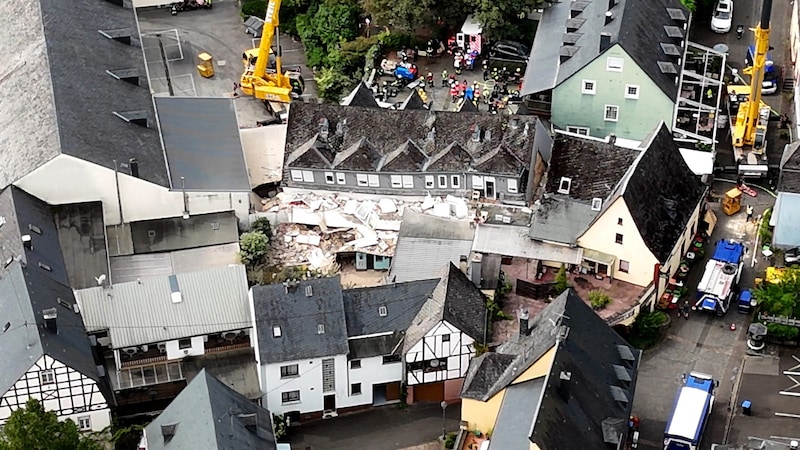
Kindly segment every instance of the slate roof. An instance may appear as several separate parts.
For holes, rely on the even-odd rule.
[[[417,89],[413,89],[411,93],[401,105],[399,109],[404,111],[409,110],[429,110],[430,108],[429,103],[424,102],[419,93]]]
[[[362,81],[353,89],[350,94],[341,101],[341,104],[345,106],[353,106],[379,108],[379,106],[371,89]]]
[[[504,403],[509,402],[508,408],[502,407],[494,430],[507,429],[509,433],[519,433],[541,448],[617,448],[605,441],[602,424],[627,420],[631,411],[641,351],[631,347],[570,289],[559,296],[530,322],[528,336],[514,338],[497,349],[497,353],[485,353],[471,362],[462,390],[462,397],[486,401],[502,389],[510,388],[504,397]],[[539,404],[533,416],[526,415],[510,404],[519,401],[513,393],[524,394],[529,400],[535,396],[534,389],[539,381],[524,387],[510,386],[514,379],[556,345],[553,363],[546,378],[543,395],[527,405]],[[616,401],[611,387],[618,387],[620,392],[628,398],[627,403]],[[518,435],[507,441],[511,447],[496,447],[515,450],[522,441]],[[570,377],[570,381],[562,381],[562,374]],[[634,360],[626,360],[631,354]]]
[[[430,299],[417,314],[406,332],[406,338],[404,344],[404,353],[408,351],[434,327],[441,321],[446,321],[460,330],[478,342],[486,342],[486,329],[487,313],[484,294],[453,264],[448,262],[448,266],[444,271],[431,295]]]
[[[684,21],[672,19],[668,8],[681,11],[684,18],[689,19],[689,11],[681,5],[680,0],[617,0],[617,4],[611,9],[613,20],[606,25],[605,17],[610,2],[596,0],[575,2],[555,2],[544,11],[536,32],[523,84],[522,94],[527,95],[551,89],[576,73],[600,55],[600,37],[603,32],[610,35],[611,45],[619,44],[632,59],[665,94],[674,101],[677,97],[677,87],[674,81],[675,74],[662,73],[658,62],[678,63],[677,57],[665,54],[660,43],[670,43],[682,47],[681,40],[667,36],[666,26],[677,26],[682,30]],[[568,59],[562,61],[564,55],[569,55]]]
[[[134,253],[139,254],[187,249],[238,242],[239,238],[238,229],[238,220],[232,211],[203,214],[193,214],[187,219],[176,217],[138,221],[130,223],[130,230]]]
[[[557,133],[554,142],[545,188],[545,192],[549,194],[557,194],[562,177],[570,177],[571,181],[568,198],[590,203],[593,198],[607,199],[613,191],[640,154],[641,150],[630,149],[614,145],[594,139],[584,138]]]
[[[155,101],[170,175],[173,187],[189,190],[214,191],[250,191],[250,186],[233,98],[163,97],[156,96]],[[180,177],[184,177],[183,184]]]
[[[404,331],[399,331],[389,334],[376,336],[353,338],[348,339],[349,352],[348,359],[359,359],[378,356],[393,355],[398,355],[402,348],[401,344],[405,336]]]
[[[471,250],[475,230],[466,222],[443,218],[416,212],[406,209],[403,216],[403,220],[398,234],[398,241],[388,277],[390,281],[400,283],[411,281],[429,279],[432,274],[436,274],[449,263],[459,264],[461,256],[469,256]]]
[[[272,414],[240,394],[203,369],[181,392],[145,429],[148,449],[157,450],[185,450],[196,449],[201,441],[205,449],[254,449],[275,450],[277,447],[272,424]],[[166,443],[163,431],[172,431],[173,435]]]
[[[797,150],[800,148],[800,141],[796,141],[785,146],[780,165],[780,174],[777,189],[779,192],[800,193],[800,151]]]
[[[693,212],[706,195],[706,188],[686,164],[668,128],[662,122],[659,128],[654,131],[650,138],[647,148],[640,157],[622,185],[622,195],[643,240],[652,253],[662,262],[666,261],[678,240],[685,231],[686,226]]]
[[[533,405],[537,405],[544,390],[544,377],[530,380],[509,386],[501,404],[495,427],[492,433],[489,450],[529,450],[531,446],[528,437],[530,427],[537,410]]]
[[[96,381],[108,402],[113,400],[105,379],[100,377],[80,314],[74,312],[75,298],[69,285],[55,222],[47,204],[16,187],[10,186],[0,193],[0,216],[7,220],[0,228],[0,248],[3,264],[0,268],[0,310],[4,311],[3,323],[9,323],[10,327],[0,340],[0,354],[4,355],[4,363],[0,371],[0,392],[4,392],[22,376],[38,358],[46,354]],[[43,311],[53,308],[57,311],[57,333],[44,327]],[[21,235],[30,235],[33,249],[24,249],[21,245]]]
[[[261,285],[252,287],[253,305],[261,364],[267,364],[336,355],[344,355],[348,353],[346,321],[340,278],[338,276],[330,278],[311,279],[297,282],[296,288],[281,284]],[[278,325],[281,330],[281,337],[273,337],[273,329]],[[324,325],[324,333],[318,333],[319,324]],[[306,296],[307,288],[311,288],[311,297]]]
[[[578,238],[587,228],[597,216],[600,211],[594,211],[590,203],[571,200],[565,196],[557,194],[541,199],[535,209],[528,234],[531,239],[575,245]]]
[[[166,168],[145,73],[142,52],[134,38],[131,45],[104,37],[98,30],[130,36],[137,34],[134,11],[110,3],[87,0],[64,1],[56,0],[41,0],[22,2],[3,2],[0,6],[0,16],[7,18],[0,32],[0,55],[8,68],[0,81],[0,95],[5,100],[0,112],[0,148],[17,150],[0,152],[0,188],[6,187],[60,154],[67,154],[109,168],[114,168],[113,160],[128,162],[132,157],[138,160],[140,178],[165,186],[169,185]],[[115,116],[115,112],[124,115],[131,111],[141,112],[148,120],[150,129],[127,122]],[[132,83],[117,79],[106,73],[131,69],[139,76]]]
[[[343,291],[343,297],[348,337],[354,337],[398,331],[404,331],[411,325],[412,321],[424,304],[428,300],[439,283],[438,279],[430,279],[410,282],[363,288],[350,289]],[[381,316],[378,310],[382,307],[386,308],[386,316]]]
[[[444,171],[464,172],[473,168],[486,155],[501,147],[523,164],[498,174],[518,175],[523,168],[530,166],[534,135],[537,119],[532,116],[509,117],[484,113],[459,113],[423,110],[409,110],[401,111],[329,104],[317,104],[297,102],[290,108],[287,136],[285,166],[370,171],[408,170],[406,165],[396,168],[382,164],[385,158],[412,142],[419,148],[424,159],[421,170],[425,172]],[[420,164],[415,156],[414,167]],[[509,126],[510,121],[515,121],[513,126]]]

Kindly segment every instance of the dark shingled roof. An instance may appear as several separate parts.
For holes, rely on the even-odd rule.
[[[11,324],[11,328],[0,341],[0,354],[4,355],[4,363],[0,371],[0,392],[5,392],[41,355],[46,354],[90,378],[96,381],[108,402],[113,400],[105,379],[100,377],[81,316],[72,310],[76,302],[69,284],[56,226],[49,205],[12,185],[0,193],[0,215],[7,221],[0,229],[0,255],[4,262],[11,258],[21,257],[25,263],[13,262],[4,269],[0,267],[0,309],[6,313],[4,320]],[[56,308],[58,333],[45,329],[42,310]],[[32,249],[23,249],[20,244],[22,235],[31,235]]]
[[[425,103],[421,97],[417,89],[413,89],[411,93],[402,104],[399,109],[404,110],[426,110],[430,109],[429,104]]]
[[[416,155],[413,160],[416,165],[418,156],[425,155],[422,171],[468,171],[487,154],[502,148],[528,168],[532,157],[534,133],[538,118],[531,116],[510,117],[485,113],[461,113],[421,110],[397,111],[393,110],[295,102],[290,109],[287,133],[285,179],[289,183],[288,168],[321,167],[365,171],[394,170],[391,165],[380,166],[385,158],[412,141],[420,150],[422,155]],[[324,158],[315,154],[306,159],[305,154],[318,151]],[[514,126],[509,126],[509,120],[516,120]],[[323,129],[323,123],[327,123],[327,133]]]
[[[378,356],[393,355],[391,354],[399,355],[402,346],[398,344],[401,344],[405,336],[403,331],[398,331],[391,334],[376,336],[348,339],[349,350],[348,359],[359,359]]]
[[[347,327],[348,337],[355,337],[388,332],[404,331],[411,325],[412,321],[424,304],[431,296],[439,281],[438,279],[425,280],[371,287],[343,290],[343,297]],[[381,306],[386,308],[386,316],[379,315]]]
[[[347,333],[341,283],[339,276],[329,278],[324,278],[299,281],[295,287],[289,287],[283,284],[260,285],[252,288],[258,345],[262,364],[290,361],[336,355],[344,355],[348,353]],[[273,337],[273,330],[276,326],[280,327],[281,337]],[[319,324],[324,325],[324,333],[318,333]],[[311,296],[306,295],[309,287]]]
[[[628,149],[586,138],[581,138],[557,133],[555,139],[547,177],[546,192],[552,194],[557,193],[561,178],[566,177],[572,179],[568,196],[574,200],[590,201],[594,198],[607,199],[614,190],[641,152],[641,150]]]
[[[800,151],[797,150],[800,148],[800,141],[796,141],[785,146],[781,162],[779,179],[777,188],[779,192],[800,193]]]
[[[701,181],[687,166],[668,128],[663,123],[654,133],[648,147],[640,157],[625,183],[623,197],[645,243],[661,263],[666,261],[678,240],[683,233],[692,214],[704,197],[706,190]]]
[[[421,172],[428,157],[413,141],[409,140],[395,150],[385,155],[379,166],[379,171],[400,172]]]
[[[354,89],[342,102],[341,104],[347,106],[353,106],[379,108],[379,106],[372,91],[362,80]]]
[[[670,43],[681,47],[681,41],[667,35],[664,26],[677,26],[682,29],[682,22],[672,19],[668,7],[684,11],[684,18],[689,16],[688,10],[677,0],[619,0],[612,10],[613,18],[610,23],[605,24],[605,15],[608,10],[608,2],[596,0],[591,2],[580,2],[579,14],[572,19],[575,2],[556,2],[544,10],[533,44],[522,92],[525,95],[553,88],[572,76],[600,55],[600,37],[602,33],[610,34],[612,47],[617,42],[655,84],[671,99],[677,99],[677,87],[674,80],[675,74],[662,73],[658,63],[663,62],[677,63],[677,58],[664,53],[660,43]],[[565,27],[578,29],[566,35],[569,45],[563,45]],[[568,51],[569,59],[561,61],[562,51]]]
[[[142,52],[136,40],[137,30],[133,9],[94,0],[40,0],[23,2],[10,1],[0,3],[0,16],[15,20],[6,20],[0,35],[0,54],[10,67],[0,81],[0,96],[4,98],[0,114],[0,148],[17,150],[0,152],[0,188],[16,181],[59,154],[66,154],[109,168],[114,168],[113,160],[125,162],[132,158],[137,158],[141,178],[164,186],[168,185],[165,161],[156,126],[152,102],[146,79]],[[119,119],[114,113],[125,114],[132,111],[141,112],[151,127],[147,128]],[[103,37],[97,30],[122,30],[133,45]],[[128,82],[112,77],[106,71],[122,71],[130,68],[138,77]]]
[[[631,347],[570,289],[558,297],[531,321],[529,336],[515,338],[499,347],[496,354],[488,353],[472,360],[462,390],[462,397],[485,401],[509,386],[522,373],[555,346],[555,354],[537,412],[532,417],[518,414],[500,414],[499,420],[523,421],[519,423],[497,423],[494,430],[505,429],[520,433],[542,449],[609,448],[604,436],[604,423],[628,418],[631,411],[641,351]],[[616,401],[610,387],[617,387],[628,399],[628,403]],[[626,361],[620,353],[632,354],[635,361]],[[619,376],[620,368],[628,376]],[[562,381],[567,375],[570,381]],[[532,407],[538,400],[529,403]],[[512,440],[517,444],[521,439]]]
[[[272,416],[270,412],[252,402],[203,369],[158,416],[146,428],[148,448],[152,450],[173,449],[194,449],[202,442],[203,448],[211,450],[244,449],[276,450],[277,446],[272,424]],[[169,441],[165,442],[163,430],[171,430],[174,434]]]
[[[443,319],[460,330],[478,342],[484,342],[486,338],[485,334],[486,328],[487,312],[484,295],[470,280],[466,275],[451,262],[447,267],[439,280],[428,301],[417,314],[407,331],[404,346],[404,351],[408,351]]]

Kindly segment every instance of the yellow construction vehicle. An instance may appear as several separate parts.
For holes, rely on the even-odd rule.
[[[304,82],[300,73],[293,71],[283,72],[281,61],[281,49],[278,35],[280,0],[268,0],[266,15],[259,47],[247,50],[243,54],[244,71],[242,75],[240,84],[242,92],[268,102],[290,103],[295,98],[302,94],[304,87]],[[277,49],[275,57],[276,69],[274,73],[267,70],[271,48],[271,43],[273,36],[277,39]]]
[[[197,66],[198,71],[200,75],[206,78],[213,77],[215,72],[213,62],[213,57],[209,53],[203,52],[198,55],[199,64]]]
[[[770,18],[772,6],[772,0],[763,0],[760,23],[753,30],[755,37],[752,66],[744,68],[743,72],[751,77],[749,86],[743,85],[732,85],[728,87],[728,93],[731,104],[738,104],[738,109],[735,120],[732,124],[732,141],[735,160],[738,166],[740,175],[750,177],[767,175],[766,134],[771,108],[762,101],[762,85],[769,46],[770,24]]]

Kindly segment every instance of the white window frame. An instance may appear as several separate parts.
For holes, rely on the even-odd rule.
[[[386,306],[379,306],[379,316],[382,317],[386,317],[388,314],[388,310]]]
[[[607,59],[607,71],[614,72],[622,72],[624,65],[624,59],[620,57],[610,56]]]
[[[581,94],[595,95],[597,86],[595,80],[582,80],[581,85]]]
[[[292,181],[302,182],[303,180],[303,175],[301,170],[297,170],[291,169],[290,172]]]
[[[573,133],[578,135],[589,136],[590,129],[589,127],[571,126],[567,126],[567,132]]]
[[[571,178],[567,177],[561,177],[561,178],[558,185],[557,192],[563,194],[569,194],[571,187]],[[566,184],[566,188],[563,188],[564,184],[565,182]]]
[[[357,174],[357,185],[360,187],[364,187],[368,186],[368,179],[367,174]]]
[[[461,188],[460,177],[459,175],[451,175],[450,179],[451,183],[451,187],[455,189],[459,189]]]
[[[369,187],[380,187],[380,179],[379,175],[375,174],[369,174],[368,177],[368,183]]]
[[[40,370],[39,375],[40,383],[43,385],[56,384],[55,370],[51,369]]]
[[[425,178],[425,185],[426,189],[433,189],[435,186],[435,177],[432,175],[426,175]]]
[[[618,122],[620,109],[618,105],[614,105],[606,104],[604,107],[604,119],[605,121],[614,122]],[[613,119],[609,117],[609,112],[611,111],[615,111]]]
[[[310,183],[314,183],[314,174],[312,171],[308,170],[303,170],[302,172],[303,178],[303,182]]]
[[[345,185],[346,183],[346,176],[344,173],[338,172],[336,174],[336,183],[340,185]]]
[[[402,178],[402,187],[408,189],[413,189],[414,187],[414,176],[412,175],[403,175]]]
[[[619,271],[623,273],[629,273],[630,271],[630,262],[628,261],[623,260],[619,260]],[[625,266],[623,270],[623,265]]]
[[[325,327],[323,323],[321,323],[317,325],[317,334],[320,335],[325,334]]]
[[[287,365],[280,366],[280,379],[291,378],[295,378],[300,376],[299,371],[299,364],[291,364]]]
[[[335,177],[333,172],[325,172],[325,180],[326,184],[334,184],[335,182]]]
[[[513,193],[514,194],[518,193],[518,181],[515,179],[510,178],[508,179],[507,180],[507,189],[509,193]]]
[[[282,404],[293,404],[301,402],[300,390],[295,390],[291,391],[286,391],[281,393],[282,397]]]
[[[473,175],[472,178],[472,188],[477,190],[481,190],[485,187],[484,186],[483,176]]]
[[[77,423],[79,431],[89,431],[92,429],[91,424],[91,417],[89,416],[81,416],[77,418]]]
[[[639,99],[640,89],[640,85],[626,84],[625,87],[625,98],[628,99]],[[633,93],[629,92],[633,89],[635,92]]]
[[[438,178],[437,182],[438,188],[447,188],[447,176],[445,175],[438,175],[437,178]]]
[[[398,189],[402,187],[402,176],[400,175],[391,175],[390,178],[391,182],[391,186],[392,188],[396,188]]]

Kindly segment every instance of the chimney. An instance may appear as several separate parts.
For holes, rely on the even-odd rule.
[[[510,128],[514,129],[518,129],[520,125],[520,121],[518,117],[512,117],[509,123]]]
[[[611,46],[611,35],[608,33],[601,33],[600,38],[600,45],[599,49],[601,53],[603,52]]]
[[[130,158],[129,160],[129,164],[131,175],[134,177],[139,178],[139,169],[138,162],[136,158]]]
[[[488,129],[487,129],[484,134],[485,143],[486,142],[491,142],[491,131]]]
[[[461,255],[459,261],[459,268],[466,276],[468,273],[468,257],[465,255]]]
[[[30,235],[24,235],[21,237],[23,244],[24,248],[28,250],[33,250],[32,240]]]
[[[604,25],[609,25],[613,20],[613,15],[612,11],[607,11],[605,14],[605,20]]]
[[[471,139],[472,141],[477,143],[481,142],[481,129],[479,125],[475,125],[473,131]]]
[[[319,138],[322,140],[327,140],[327,139],[329,135],[329,123],[326,117],[322,119],[320,119],[319,123],[320,129],[319,134]]]
[[[519,336],[524,337],[528,336],[530,331],[529,328],[529,313],[527,309],[523,309],[520,313],[519,320]]]
[[[482,262],[483,254],[479,253],[472,253],[471,264],[470,271],[472,283],[476,286],[480,288],[482,285]]]
[[[608,0],[608,10],[611,10],[617,4],[617,0]]]
[[[568,371],[561,371],[559,378],[559,384],[557,390],[558,394],[564,402],[568,402],[570,397],[569,386],[571,379],[572,374]]]
[[[48,309],[44,309],[42,312],[44,320],[45,328],[52,331],[57,333],[57,308],[50,308]]]
[[[336,130],[336,135],[342,137],[346,136],[347,126],[347,119],[345,118],[339,122],[337,123]]]
[[[614,145],[615,145],[617,137],[616,135],[612,133],[608,137],[608,144],[613,146]]]

